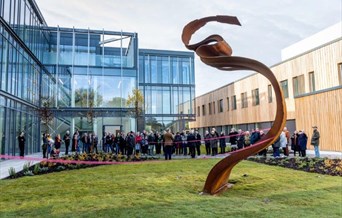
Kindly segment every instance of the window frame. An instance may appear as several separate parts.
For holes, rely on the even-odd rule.
[[[223,100],[224,99],[220,99],[219,101],[218,99],[218,112],[221,113],[224,111]]]
[[[255,106],[260,105],[260,99],[259,92],[259,88],[255,88],[257,89],[252,90],[252,105]]]
[[[288,85],[288,81],[287,79],[285,80],[280,81],[280,86],[283,93],[284,98],[289,98]],[[285,83],[286,81],[286,85],[284,85]]]
[[[247,108],[248,107],[248,103],[247,92],[243,92],[242,94],[241,92],[241,108]]]
[[[236,95],[233,95],[232,98],[232,110],[236,110],[237,108],[236,99]]]
[[[270,83],[268,86],[268,103],[272,103],[273,101],[273,99],[272,86]]]

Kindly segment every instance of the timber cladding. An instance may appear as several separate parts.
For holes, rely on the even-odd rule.
[[[334,87],[342,86],[342,74],[339,67],[342,62],[342,37],[329,43],[273,66],[271,68],[280,84],[286,84],[288,96],[285,99],[287,110],[287,120],[295,120],[297,129],[304,129],[311,138],[312,131],[311,125],[317,125],[322,136],[321,141],[321,150],[342,151],[341,139],[342,135],[341,121],[342,107],[341,103],[342,101],[341,90],[331,91],[322,91]],[[276,108],[273,89],[270,97],[268,87],[270,85],[267,79],[260,74],[254,74],[195,98],[195,105],[200,109],[195,111],[201,115],[196,116],[196,121],[189,123],[191,128],[214,127],[229,125],[250,124],[274,121]],[[255,104],[254,98],[256,89],[258,88],[259,104]],[[218,102],[222,99],[223,103],[223,111],[219,112]],[[307,93],[313,93],[309,96],[295,98],[295,96],[301,96]],[[236,100],[236,110],[233,103],[234,95]],[[310,139],[309,137],[308,149],[314,149],[309,145]],[[211,115],[209,112],[209,102],[211,107]],[[202,110],[203,106],[205,107],[205,116]],[[273,102],[268,102],[271,96]]]
[[[295,98],[296,116],[296,126],[297,130],[305,130],[308,136],[308,149],[314,150],[310,143],[311,138],[313,130],[311,126],[317,126],[320,133],[320,150],[338,151],[342,151],[342,106],[342,88],[334,90],[302,97]]]

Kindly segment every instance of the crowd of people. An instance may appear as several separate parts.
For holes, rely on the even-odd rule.
[[[225,132],[218,133],[214,127],[210,131],[206,131],[203,138],[198,131],[192,130],[173,133],[168,129],[162,132],[155,131],[148,131],[136,132],[131,131],[126,134],[123,131],[116,134],[106,132],[100,140],[94,132],[84,133],[81,136],[78,130],[71,136],[68,130],[62,138],[58,133],[53,140],[50,134],[44,133],[42,139],[43,143],[42,148],[44,158],[53,157],[58,157],[60,153],[60,149],[63,143],[65,146],[65,155],[69,155],[70,145],[73,153],[99,153],[99,146],[102,147],[102,151],[131,156],[140,154],[145,155],[159,155],[164,154],[166,160],[170,160],[173,155],[189,155],[194,159],[196,155],[201,156],[201,148],[202,142],[204,142],[206,155],[214,155],[226,153],[227,142],[229,144],[231,152],[251,146],[261,140],[265,133],[257,128],[250,131],[252,132],[232,129],[226,137]],[[289,145],[295,156],[298,155],[302,157],[306,156],[307,143],[308,138],[304,130],[296,131],[291,135],[285,126],[281,134],[272,145],[274,157],[280,157],[281,150],[284,156],[289,156]],[[315,148],[315,155],[319,158],[319,133],[315,125],[311,143]],[[23,148],[25,140],[23,132],[18,138],[20,148]],[[257,154],[266,156],[268,148],[267,148]],[[21,157],[24,154],[20,153]]]

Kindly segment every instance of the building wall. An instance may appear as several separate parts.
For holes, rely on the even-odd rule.
[[[19,150],[17,138],[21,131],[24,131],[25,141],[25,154],[37,152],[40,150],[40,122],[38,114],[38,109],[40,101],[40,81],[41,75],[46,75],[43,66],[36,57],[43,57],[40,49],[47,45],[43,32],[38,31],[38,27],[45,25],[38,12],[34,8],[31,1],[19,1],[1,0],[0,3],[0,153],[4,154],[19,155]]]
[[[139,89],[143,92],[145,108],[144,109],[144,125],[140,126],[149,130],[160,131],[170,127],[175,133],[176,132],[185,128],[189,120],[194,120],[194,113],[195,113],[192,102],[195,96],[195,84],[194,61],[194,53],[192,52],[145,49],[139,49],[139,74],[138,78],[139,84]]]
[[[17,137],[21,130],[25,130],[26,144],[26,153],[40,152],[41,143],[41,133],[47,131],[54,137],[58,134],[64,135],[68,129],[72,133],[77,129],[81,133],[93,131],[100,136],[106,131],[113,133],[120,130],[127,132],[136,129],[135,119],[128,113],[131,108],[125,102],[133,89],[138,87],[142,89],[145,95],[145,109],[149,109],[143,122],[151,121],[157,130],[172,127],[177,130],[185,126],[186,121],[195,117],[191,103],[195,96],[194,52],[142,49],[142,68],[138,66],[138,33],[56,27],[48,27],[34,0],[0,0],[0,153],[17,155],[19,151]],[[54,117],[53,121],[47,126],[41,123],[42,117],[39,112],[46,102]]]
[[[269,103],[268,85],[271,83],[260,74],[254,74],[247,77],[217,89],[213,91],[198,97],[195,99],[196,111],[196,121],[190,123],[190,128],[200,128],[220,126],[240,126],[243,124],[248,128],[250,124],[266,123],[274,121],[276,107],[273,88],[272,91],[272,102]],[[288,87],[287,91],[289,95],[285,99],[287,110],[287,120],[295,120],[297,130],[298,128],[297,122],[302,123],[303,116],[309,116],[309,113],[299,117],[296,111],[297,107],[294,96],[317,91],[341,85],[342,39],[338,39],[306,53],[271,67],[272,70],[280,83],[287,80]],[[253,105],[253,101],[252,90],[259,89],[259,105]],[[241,93],[247,93],[247,107],[242,107],[243,105]],[[314,88],[310,83],[310,78],[309,74],[313,72],[314,76]],[[236,98],[236,109],[232,109],[232,99],[235,94]],[[219,102],[222,98],[223,104],[223,112],[218,111]],[[209,114],[209,102],[211,105],[212,114]],[[205,115],[203,115],[203,104],[205,107]],[[293,80],[297,77],[298,84]],[[299,76],[304,80],[298,80]],[[338,110],[342,111],[340,105]],[[329,150],[330,146],[325,148]],[[318,106],[324,105],[320,103]],[[229,103],[226,99],[229,98]],[[215,104],[215,109],[212,105]],[[332,128],[339,128],[337,126]]]
[[[342,142],[341,138],[342,134],[342,130],[341,126],[342,120],[342,86],[340,86],[333,90],[329,90],[322,92],[314,94],[301,96],[302,97],[295,98],[296,112],[297,121],[296,123],[297,129],[301,130],[305,130],[308,135],[310,141],[313,131],[311,126],[317,126],[320,133],[320,149],[323,150],[338,151],[342,151]],[[314,148],[310,145],[308,145],[310,150]]]

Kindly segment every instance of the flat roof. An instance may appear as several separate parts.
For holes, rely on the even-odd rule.
[[[340,22],[335,24],[319,32],[304,39],[285,48],[281,50],[281,57],[282,61],[288,60],[301,54],[314,49],[342,37],[342,21]]]

